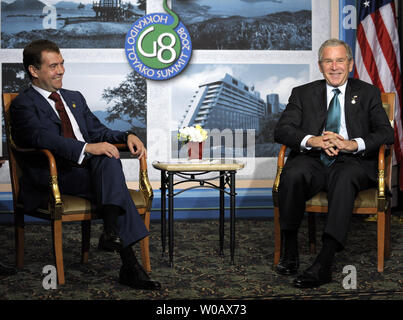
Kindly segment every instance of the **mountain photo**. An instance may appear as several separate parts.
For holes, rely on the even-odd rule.
[[[297,1],[287,0],[280,1],[276,0],[219,0],[172,0],[173,8],[189,31],[194,49],[223,50],[227,49],[246,50],[312,50],[312,19],[311,0],[301,0]]]
[[[68,0],[63,1],[51,0],[16,0],[7,2],[1,1],[1,48],[22,48],[33,40],[46,38],[55,42],[62,48],[124,48],[125,37],[132,24],[139,18],[144,15],[145,11],[138,0],[127,0],[116,2],[111,6],[102,0]]]

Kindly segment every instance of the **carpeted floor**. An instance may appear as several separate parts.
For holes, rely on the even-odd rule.
[[[363,221],[362,217],[354,217],[350,233],[348,249],[337,254],[334,269],[334,281],[319,288],[304,290],[297,289],[292,286],[293,276],[280,276],[273,271],[273,219],[259,220],[238,219],[236,226],[236,242],[235,265],[230,265],[229,248],[229,222],[226,223],[225,254],[224,258],[218,256],[218,220],[190,221],[175,221],[175,239],[174,268],[168,267],[168,255],[161,256],[160,227],[159,221],[152,221],[150,245],[152,272],[152,278],[161,282],[163,290],[151,292],[131,289],[118,283],[120,259],[117,254],[98,251],[97,245],[103,224],[94,221],[92,228],[91,247],[89,263],[85,265],[80,264],[80,255],[81,227],[78,223],[65,224],[63,231],[66,284],[55,289],[45,290],[42,285],[43,276],[42,267],[53,263],[51,236],[51,228],[46,224],[26,224],[26,240],[25,267],[15,275],[7,278],[0,278],[0,300],[52,299],[67,300],[120,300],[211,299],[246,299],[251,300],[262,299],[269,300],[290,299],[294,300],[323,299],[367,300],[371,299],[394,300],[403,300],[403,223],[392,223],[391,256],[386,262],[384,274],[376,271],[376,223]],[[14,230],[12,225],[0,225],[0,261],[9,264],[14,263]],[[309,266],[314,257],[308,253],[306,218],[299,234],[301,270]],[[357,289],[348,289],[343,288],[343,280],[347,275],[342,272],[345,265],[353,265],[357,272]],[[318,241],[324,221],[323,217],[318,217]]]

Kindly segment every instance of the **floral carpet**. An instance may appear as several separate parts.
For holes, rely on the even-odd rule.
[[[103,227],[99,220],[92,223],[90,258],[87,264],[80,264],[81,234],[81,226],[77,222],[63,225],[64,256],[66,284],[55,289],[44,289],[43,280],[46,274],[41,272],[44,266],[53,264],[51,229],[49,225],[37,223],[27,223],[25,227],[25,266],[16,275],[0,278],[0,300],[179,300],[205,299],[268,300],[403,300],[403,224],[397,220],[393,220],[391,230],[391,257],[385,261],[385,272],[377,273],[376,223],[364,221],[363,218],[354,216],[347,244],[347,249],[336,255],[332,282],[318,288],[301,290],[292,286],[293,276],[280,276],[273,269],[273,252],[274,244],[272,219],[237,219],[236,224],[236,240],[235,265],[230,264],[229,247],[229,224],[226,220],[224,256],[218,256],[218,220],[185,220],[175,221],[174,268],[169,267],[167,251],[162,256],[161,247],[160,222],[151,221],[150,249],[152,270],[151,277],[162,284],[162,289],[158,291],[135,290],[120,284],[118,280],[120,257],[114,253],[99,251],[96,246]],[[0,261],[11,266],[14,262],[14,229],[12,225],[0,225]],[[307,223],[305,218],[299,234],[301,272],[310,265],[315,257],[308,252],[307,233]],[[342,271],[345,266],[354,266],[356,273],[356,287],[346,280],[351,273]],[[317,218],[317,237],[319,241],[325,218],[322,216]],[[139,258],[139,246],[134,246]],[[346,283],[351,287],[346,289]]]

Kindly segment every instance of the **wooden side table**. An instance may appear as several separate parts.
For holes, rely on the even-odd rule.
[[[165,253],[166,231],[166,198],[168,190],[168,229],[169,251],[169,258],[170,266],[173,267],[174,231],[174,197],[179,194],[187,190],[198,188],[211,188],[219,190],[220,198],[219,227],[219,235],[220,255],[223,255],[224,229],[224,215],[225,211],[224,200],[224,194],[230,195],[230,243],[231,263],[234,264],[235,242],[235,198],[236,194],[235,187],[235,178],[236,172],[244,167],[244,163],[233,159],[186,160],[179,160],[169,161],[155,161],[152,163],[153,167],[161,171],[161,228],[162,250],[163,254]],[[187,182],[195,182],[199,184],[174,193],[174,187]],[[218,174],[212,177],[207,175],[215,171]],[[182,179],[174,183],[174,176]],[[219,184],[214,184],[213,181],[219,179]]]

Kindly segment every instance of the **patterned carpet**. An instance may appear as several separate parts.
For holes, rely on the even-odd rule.
[[[161,282],[163,290],[151,292],[131,289],[118,283],[120,259],[117,254],[99,251],[96,246],[103,226],[98,222],[94,222],[92,228],[91,247],[89,263],[85,265],[80,264],[80,256],[81,226],[76,223],[65,224],[63,231],[66,284],[55,289],[45,290],[42,285],[43,278],[42,269],[45,265],[53,264],[51,230],[47,224],[26,224],[26,234],[25,267],[15,275],[0,279],[0,300],[129,300],[203,299],[292,300],[330,299],[339,300],[403,300],[403,224],[396,220],[392,223],[391,256],[385,263],[385,273],[378,273],[376,269],[376,223],[366,222],[360,217],[353,217],[348,249],[337,254],[334,269],[333,282],[316,289],[302,290],[294,288],[291,283],[294,277],[280,276],[273,271],[273,220],[269,219],[256,220],[238,219],[236,226],[236,242],[235,265],[230,265],[229,248],[229,222],[226,222],[225,257],[218,256],[218,220],[190,221],[175,221],[175,239],[174,268],[168,267],[168,255],[161,256],[160,227],[159,221],[152,221],[150,245],[152,272],[152,278]],[[0,225],[0,258],[3,263],[12,264],[14,260],[14,230],[12,225]],[[314,257],[308,253],[306,218],[299,234],[301,270],[307,269]],[[357,271],[357,289],[344,289],[342,283],[346,275],[342,271],[345,265],[354,265]],[[323,226],[324,220],[323,216],[317,219],[318,240]]]

